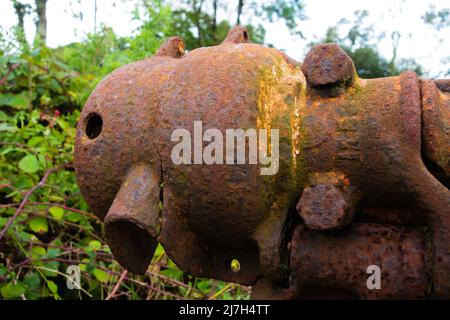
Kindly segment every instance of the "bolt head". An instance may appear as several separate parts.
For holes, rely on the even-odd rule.
[[[353,211],[351,207],[347,202],[342,193],[338,188],[330,184],[318,184],[307,188],[303,191],[302,195],[297,205],[297,209],[300,215],[310,229],[319,230],[328,230],[339,229],[347,225],[353,219]]]
[[[347,54],[347,53],[336,44],[322,44],[313,47],[307,55],[302,66],[302,70],[308,82],[312,86],[321,86],[342,83],[352,83],[356,72],[353,61]]]

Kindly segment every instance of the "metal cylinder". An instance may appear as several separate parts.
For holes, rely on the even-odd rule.
[[[430,273],[426,242],[424,235],[418,231],[404,227],[367,223],[354,223],[348,229],[330,233],[326,233],[309,230],[303,225],[299,225],[295,230],[290,245],[291,249],[290,258],[291,281],[290,286],[296,290],[297,298],[318,298],[385,299],[416,299],[426,297],[429,289],[429,277]],[[370,287],[370,271],[378,267],[380,271],[380,288]]]

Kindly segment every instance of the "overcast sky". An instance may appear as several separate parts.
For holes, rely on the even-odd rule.
[[[419,62],[432,78],[449,69],[449,64],[444,65],[442,60],[450,56],[450,28],[443,29],[439,32],[424,24],[421,18],[430,5],[434,5],[438,10],[450,6],[450,0],[306,0],[305,13],[308,19],[300,23],[300,27],[306,38],[302,39],[291,35],[283,22],[270,23],[265,21],[263,26],[267,29],[266,42],[273,44],[276,48],[284,50],[293,58],[302,61],[305,54],[307,43],[322,37],[328,27],[334,24],[343,18],[352,19],[354,11],[366,9],[370,14],[368,22],[373,23],[377,34],[384,33],[388,35],[377,44],[382,54],[388,59],[392,56],[392,45],[390,34],[394,31],[399,31],[401,35],[398,52],[398,58],[412,58]],[[47,10],[48,24],[48,45],[53,47],[84,39],[87,33],[94,31],[94,0],[48,0]],[[98,9],[97,16],[97,25],[104,23],[112,27],[116,33],[123,36],[130,35],[138,26],[137,22],[131,20],[135,1],[129,0],[114,1],[110,0],[97,0]],[[10,0],[0,0],[0,26],[7,30],[16,24],[17,20]],[[34,24],[32,16],[25,19],[28,39],[32,39],[34,35]],[[77,20],[72,13],[82,11],[83,21]],[[236,19],[231,12],[221,18],[230,18],[232,22]],[[33,0],[22,0],[22,2],[34,3]],[[234,5],[235,1],[229,1]]]

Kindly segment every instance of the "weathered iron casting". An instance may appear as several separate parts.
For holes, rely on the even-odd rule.
[[[335,44],[313,46],[302,65],[277,50],[249,43],[247,30],[237,25],[221,45],[197,49],[185,54],[183,41],[177,37],[169,38],[154,56],[119,68],[98,85],[85,106],[78,123],[75,152],[75,164],[78,182],[88,204],[105,223],[106,238],[116,259],[126,268],[135,273],[145,273],[157,244],[161,243],[168,254],[181,269],[195,276],[208,277],[254,286],[253,298],[287,299],[306,298],[450,298],[450,80],[420,80],[414,72],[405,72],[397,77],[362,79],[357,76],[353,62],[345,52]],[[260,165],[175,165],[171,160],[171,133],[178,128],[192,129],[195,120],[202,120],[204,129],[251,128],[279,128],[280,154],[278,174],[271,176],[260,175]],[[366,284],[370,264],[381,267],[381,290],[369,290]],[[234,271],[229,265],[236,258],[241,268]]]

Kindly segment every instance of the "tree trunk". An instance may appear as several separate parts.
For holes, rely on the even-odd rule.
[[[194,23],[197,29],[198,35],[198,47],[202,47],[203,45],[203,41],[202,36],[203,38],[203,33],[201,29],[201,21],[200,23],[202,12],[203,0],[201,0],[198,2],[196,0],[194,0],[192,3],[193,10],[195,14],[194,17]],[[198,3],[198,7],[197,4],[197,2]]]
[[[241,23],[240,18],[242,13],[244,2],[244,0],[240,0],[238,1],[237,16],[237,25],[240,25]]]
[[[94,34],[97,34],[97,11],[98,9],[97,4],[97,0],[95,0],[94,3]]]
[[[46,8],[47,0],[35,0],[37,18],[36,21],[36,37],[40,40],[42,44],[46,44],[47,30],[47,25]]]
[[[214,0],[213,3],[213,16],[212,29],[214,42],[217,42],[217,9],[218,5],[217,1],[219,0]]]
[[[17,25],[20,31],[24,32],[24,18],[26,14],[27,10],[26,5],[23,4],[17,1],[13,1],[13,4],[15,12],[18,18],[18,25]]]
[[[26,44],[24,21],[25,16],[29,13],[29,9],[30,9],[28,4],[24,4],[18,1],[14,0],[13,2],[13,6],[18,19],[18,22],[17,26],[18,32],[17,36],[20,43],[25,44]]]

